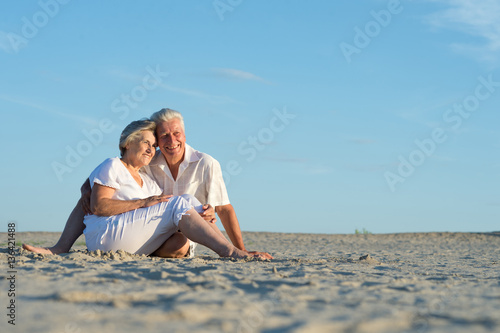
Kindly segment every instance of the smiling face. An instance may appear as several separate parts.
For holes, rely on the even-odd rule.
[[[137,167],[141,167],[149,164],[154,156],[155,154],[156,140],[153,132],[146,130],[139,132],[139,135],[137,139],[133,140],[125,146],[126,150],[122,160],[126,160],[128,163]]]
[[[173,119],[168,121],[157,124],[156,132],[158,140],[158,145],[162,153],[166,159],[169,164],[174,164],[182,161],[184,155],[185,147],[185,142],[186,140],[184,131],[179,119]]]

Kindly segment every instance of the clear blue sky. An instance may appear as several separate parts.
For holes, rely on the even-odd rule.
[[[185,116],[187,141],[192,146],[217,158],[225,173],[230,200],[236,209],[243,231],[262,231],[326,233],[350,233],[363,228],[375,233],[435,231],[499,231],[500,203],[500,4],[497,0],[369,1],[273,1],[261,0],[155,1],[40,1],[3,1],[0,13],[0,108],[2,116],[2,161],[1,222],[16,221],[18,231],[60,231],[79,196],[79,187],[94,168],[107,157],[118,156],[118,136],[125,125],[167,106],[180,111]]]

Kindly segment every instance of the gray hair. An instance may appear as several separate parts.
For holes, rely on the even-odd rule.
[[[143,119],[134,121],[125,127],[120,136],[119,147],[122,158],[126,150],[127,145],[140,137],[140,132],[145,131],[151,131],[154,135],[156,127],[156,123],[148,119]]]
[[[178,119],[180,122],[183,131],[185,131],[183,117],[180,112],[168,108],[164,108],[159,111],[156,112],[151,115],[150,120],[154,121],[157,125],[162,122],[165,122],[170,121],[174,119]]]

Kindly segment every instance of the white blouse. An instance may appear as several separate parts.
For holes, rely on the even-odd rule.
[[[92,189],[95,183],[116,189],[111,199],[122,200],[130,200],[143,199],[154,195],[158,195],[162,194],[162,191],[154,180],[145,173],[140,173],[143,183],[142,187],[137,183],[128,170],[118,157],[113,158],[108,158],[95,169],[91,174],[89,179]]]

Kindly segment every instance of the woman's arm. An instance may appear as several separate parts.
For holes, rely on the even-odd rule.
[[[117,215],[122,213],[140,208],[148,207],[159,203],[168,201],[172,195],[164,195],[152,196],[144,199],[130,200],[121,200],[111,199],[116,190],[112,188],[95,183],[90,198],[90,207],[93,214],[100,216],[110,216]]]

